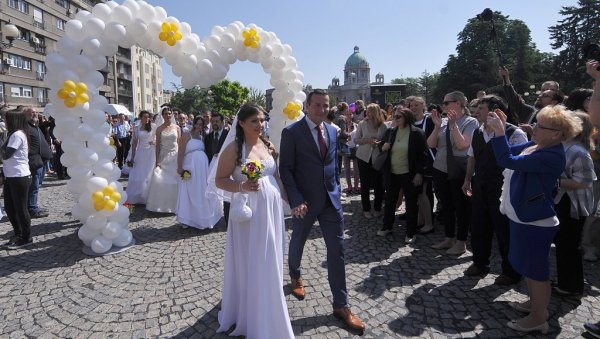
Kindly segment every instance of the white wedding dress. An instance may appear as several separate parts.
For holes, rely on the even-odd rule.
[[[249,221],[237,223],[231,217],[228,225],[224,273],[223,293],[220,311],[218,317],[220,326],[217,332],[225,332],[235,323],[235,328],[231,336],[245,335],[249,339],[285,339],[294,337],[283,290],[283,264],[285,237],[284,217],[279,187],[274,176],[276,165],[274,159],[271,157],[260,162],[264,165],[263,176],[259,179],[260,185],[259,191],[246,193],[248,197],[248,205],[252,211],[252,216]],[[233,175],[235,181],[242,182],[247,179],[241,172],[241,167],[237,165]],[[231,214],[237,206],[232,201]],[[244,147],[242,160],[245,156],[245,147]]]
[[[171,129],[169,130],[163,130],[161,134],[161,143],[159,157],[159,167],[155,167],[153,173],[148,190],[148,194],[146,206],[147,210],[155,212],[168,213],[175,213],[178,193],[179,176],[177,172],[177,130]]]
[[[135,151],[135,155],[133,167],[130,171],[126,190],[127,196],[127,201],[132,204],[146,204],[148,189],[152,176],[156,157],[154,141],[155,137],[155,126],[153,123],[150,133],[139,126],[134,127],[134,136],[137,140],[137,146]],[[131,157],[132,153],[130,150],[129,154]]]
[[[202,140],[191,138],[186,145],[185,153],[183,161],[183,170],[188,170],[192,176],[186,180],[180,180],[177,204],[177,221],[182,224],[200,229],[213,228],[216,223],[221,219],[223,209],[222,205],[218,199],[209,199],[206,194],[208,171],[208,159],[205,152],[205,147]]]

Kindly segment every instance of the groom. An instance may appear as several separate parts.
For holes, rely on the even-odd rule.
[[[365,326],[351,311],[348,305],[348,300],[345,275],[343,214],[341,205],[339,179],[336,169],[337,138],[335,129],[324,123],[329,110],[329,96],[322,90],[315,90],[307,96],[307,114],[303,119],[287,127],[282,131],[280,159],[280,176],[288,196],[293,218],[292,226],[293,230],[290,242],[288,262],[292,285],[292,294],[301,300],[306,296],[300,267],[304,246],[315,220],[319,221],[327,249],[328,278],[333,297],[333,315],[342,320],[353,330],[364,332]]]

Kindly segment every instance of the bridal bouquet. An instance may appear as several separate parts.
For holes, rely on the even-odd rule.
[[[262,174],[263,166],[258,160],[247,160],[242,166],[242,171],[241,169],[242,174],[246,175],[249,180],[256,180],[260,178]]]
[[[232,218],[239,223],[247,222],[251,218],[253,213],[251,209],[248,205],[248,194],[240,191],[240,194],[235,195],[232,202],[230,213],[230,218]],[[250,180],[258,180],[262,175],[263,165],[257,160],[247,160],[241,167],[241,173],[245,175]]]
[[[183,171],[181,175],[181,179],[185,181],[185,180],[189,180],[191,177],[191,172],[188,170],[183,170]]]

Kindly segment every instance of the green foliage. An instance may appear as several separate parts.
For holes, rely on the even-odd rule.
[[[197,113],[202,110],[207,109],[228,116],[234,115],[242,104],[249,99],[250,89],[243,86],[238,82],[225,79],[217,84],[211,86],[207,89],[203,89],[198,87],[182,90],[180,86],[173,85],[177,90],[170,101],[171,105],[180,109],[185,112]],[[264,102],[264,93],[262,96]],[[261,94],[259,90],[257,94]],[[259,95],[256,97],[260,99]]]
[[[554,59],[553,66],[553,75],[552,79],[558,81],[563,92],[568,93],[575,88],[586,85],[590,80],[585,71],[585,62],[582,51],[583,47],[590,43],[596,43],[600,42],[600,0],[578,0],[578,6],[564,6],[559,13],[565,17],[555,25],[549,28],[549,32],[551,33],[552,47],[556,49],[562,49]]]
[[[404,96],[409,96],[414,95],[423,97],[427,103],[434,99],[432,95],[437,82],[439,77],[439,73],[431,74],[425,70],[420,77],[416,77],[398,78],[391,80],[391,84],[406,84]]]
[[[501,93],[500,81],[498,77],[499,61],[495,44],[491,38],[491,23],[472,18],[467,23],[465,27],[458,35],[457,53],[449,56],[447,63],[440,72],[438,80],[432,91],[433,102],[440,102],[446,93],[457,90],[464,92],[468,98],[474,98],[478,90],[484,90],[489,93]],[[505,65],[509,68],[517,92],[522,93],[530,88],[529,86],[549,78],[548,70],[544,64],[540,65],[546,58],[531,41],[530,30],[524,22],[510,19],[499,12],[494,12],[494,23]]]
[[[250,87],[249,90],[248,100],[257,104],[261,106],[262,107],[266,107],[266,101],[265,94],[263,91],[253,87]]]

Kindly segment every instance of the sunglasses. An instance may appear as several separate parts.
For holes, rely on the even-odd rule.
[[[404,118],[404,115],[395,115],[393,116],[395,120],[396,119]]]
[[[452,101],[444,101],[443,103],[444,107],[445,105],[449,105],[450,103],[454,103],[458,101],[454,100]]]

